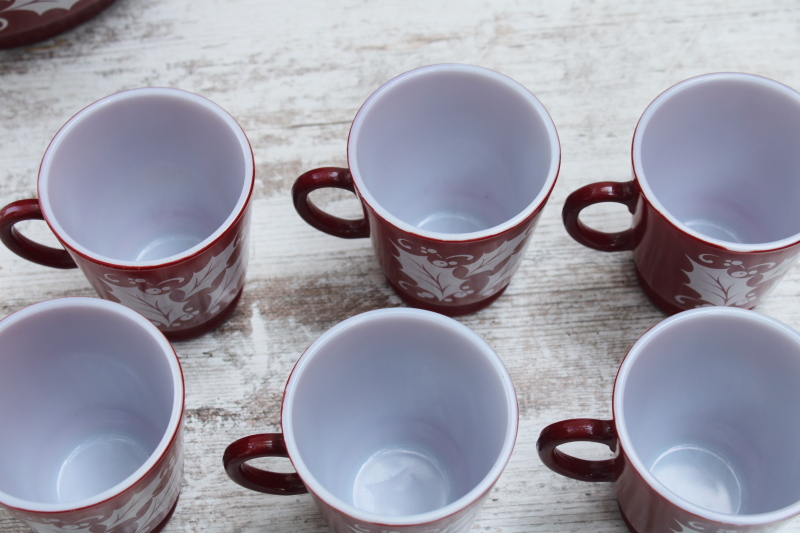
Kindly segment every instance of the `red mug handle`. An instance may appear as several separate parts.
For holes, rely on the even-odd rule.
[[[632,230],[628,229],[620,232],[612,233],[602,232],[588,227],[581,222],[579,218],[580,212],[587,207],[598,203],[607,202],[620,203],[627,206],[633,214],[638,196],[638,190],[633,180],[629,182],[600,182],[587,185],[578,189],[569,195],[562,210],[562,219],[567,231],[571,237],[584,246],[606,252],[633,250]]]
[[[330,187],[342,189],[355,193],[355,188],[349,168],[323,167],[306,172],[297,178],[292,189],[292,195],[295,208],[299,215],[309,224],[319,230],[334,236],[345,238],[360,238],[369,237],[369,226],[366,218],[354,220],[343,219],[326,213],[317,207],[308,199],[308,195],[315,190]]]
[[[223,462],[226,473],[236,483],[248,489],[259,492],[277,495],[295,495],[309,492],[297,473],[276,473],[259,469],[246,464],[249,459],[269,457],[280,457],[289,458],[282,434],[278,433],[252,435],[238,440],[230,444],[224,452]]]
[[[66,250],[53,248],[39,244],[27,238],[18,232],[14,226],[19,222],[26,220],[44,220],[38,200],[34,199],[28,199],[11,203],[0,210],[0,239],[7,248],[21,257],[35,263],[45,266],[62,269],[68,269],[77,268],[77,265]]]
[[[557,473],[570,478],[582,481],[599,482],[614,482],[619,475],[619,462],[617,458],[595,461],[576,458],[558,450],[557,447],[568,442],[581,441],[595,442],[608,446],[613,452],[617,451],[617,437],[613,422],[590,419],[574,419],[558,422],[550,425],[543,429],[537,442],[537,450],[540,458],[544,464]]]

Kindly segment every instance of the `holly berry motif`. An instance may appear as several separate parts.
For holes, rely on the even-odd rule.
[[[246,246],[241,246],[243,239],[241,234],[223,252],[211,258],[201,270],[193,273],[191,279],[176,278],[155,282],[134,275],[124,278],[108,273],[99,279],[107,289],[109,295],[124,305],[138,312],[161,329],[167,329],[203,323],[231,302],[243,284],[247,259]]]
[[[495,249],[484,253],[476,261],[474,256],[468,254],[444,256],[434,248],[415,244],[404,238],[392,243],[397,253],[395,257],[401,265],[401,270],[411,281],[402,280],[398,282],[402,288],[414,293],[417,298],[435,300],[445,303],[453,303],[477,293],[482,297],[490,296],[506,285],[523,258],[531,228],[516,237],[506,241]]]
[[[12,4],[1,11],[0,14],[13,11],[30,11],[41,15],[48,11],[55,9],[62,9],[69,10],[81,0],[13,0]],[[10,23],[5,19],[0,17],[0,31],[6,29]]]
[[[740,260],[721,257],[711,254],[700,254],[696,261],[687,255],[691,269],[682,271],[688,276],[689,281],[685,283],[696,295],[677,294],[674,299],[681,305],[694,303],[696,307],[721,306],[752,307],[758,299],[766,295],[795,262],[800,254],[794,256],[779,263],[768,262],[748,265]]]

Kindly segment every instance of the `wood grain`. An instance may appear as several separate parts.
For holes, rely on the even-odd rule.
[[[583,248],[568,237],[560,221],[560,209],[568,192],[593,181],[630,179],[630,140],[638,117],[657,94],[678,81],[710,71],[741,71],[763,75],[800,89],[800,5],[796,1],[580,0],[463,0],[459,2],[344,0],[338,2],[253,0],[199,2],[188,0],[121,0],[83,26],[37,46],[0,52],[0,204],[35,196],[37,166],[50,139],[68,118],[91,102],[119,90],[143,86],[175,86],[204,95],[228,110],[246,130],[256,155],[257,179],[253,210],[252,252],[243,299],[231,319],[212,334],[175,345],[185,372],[187,396],[185,480],[179,506],[165,532],[328,531],[308,496],[270,497],[246,491],[226,479],[220,460],[226,444],[250,433],[277,431],[281,391],[294,361],[315,338],[341,320],[367,310],[402,305],[382,277],[367,240],[345,241],[314,231],[296,216],[288,193],[295,178],[305,170],[324,165],[344,166],[348,127],[361,103],[383,82],[409,69],[433,63],[462,62],[493,68],[521,82],[543,101],[559,130],[563,156],[561,175],[523,263],[506,292],[492,307],[459,320],[487,339],[505,362],[517,388],[521,411],[519,436],[512,459],[475,524],[475,532],[625,532],[610,486],[566,480],[543,467],[534,450],[539,431],[548,423],[577,416],[609,418],[611,390],[616,369],[626,350],[647,328],[665,317],[644,297],[635,280],[630,253],[605,254]],[[0,317],[46,298],[95,294],[77,271],[55,271],[26,262],[0,247]],[[796,267],[758,310],[800,329],[800,268]],[[614,206],[588,210],[586,220],[598,227],[617,230],[629,224],[629,215]],[[319,198],[336,213],[358,213],[353,195],[339,193]],[[0,510],[0,533],[22,532],[28,529]],[[53,242],[44,224],[30,223],[23,230],[39,240]],[[585,446],[579,452],[603,456],[603,450]],[[800,532],[797,520],[784,530]]]

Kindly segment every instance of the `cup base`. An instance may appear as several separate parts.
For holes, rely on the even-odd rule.
[[[169,341],[179,341],[188,340],[205,334],[219,327],[232,313],[235,309],[242,295],[244,287],[243,286],[230,303],[218,314],[212,319],[197,326],[185,329],[174,331],[161,331]]]
[[[450,317],[467,315],[481,310],[490,305],[503,294],[508,285],[499,290],[495,293],[485,299],[472,303],[460,305],[438,305],[410,296],[387,278],[387,281],[394,291],[405,303],[412,307],[435,312]]]
[[[419,447],[399,445],[381,449],[370,457],[361,467],[356,475],[353,491],[353,501],[356,508],[372,513],[393,516],[401,516],[425,513],[447,505],[456,499],[452,497],[452,480],[443,462],[428,450]]]

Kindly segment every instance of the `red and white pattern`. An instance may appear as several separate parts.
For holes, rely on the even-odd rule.
[[[513,238],[505,241],[495,249],[481,254],[478,258],[468,254],[462,254],[444,257],[440,252],[430,246],[414,245],[409,239],[401,238],[392,243],[397,254],[395,257],[401,266],[400,271],[413,281],[400,280],[398,284],[404,289],[413,293],[418,298],[450,303],[477,293],[482,297],[490,296],[506,285],[518,267],[528,244],[532,227]]]
[[[13,11],[30,11],[41,15],[53,9],[60,9],[69,10],[81,0],[14,0],[12,4],[0,12],[0,14]],[[6,29],[9,25],[8,19],[0,18],[0,31]]]
[[[172,443],[162,459],[140,480],[127,490],[103,502],[83,509],[59,513],[35,513],[11,508],[7,508],[11,514],[28,525],[35,533],[61,533],[65,531],[97,533],[146,533],[152,531],[163,522],[178,499],[183,478],[183,446],[181,429]]]
[[[752,307],[759,298],[765,296],[796,261],[800,254],[778,262],[757,262],[751,261],[748,265],[744,260],[728,259],[711,254],[700,254],[696,260],[686,256],[692,266],[691,270],[683,270],[690,280],[684,285],[697,295],[678,294],[674,298],[680,305],[693,304],[697,307],[718,306]]]
[[[248,257],[247,242],[243,234],[239,234],[223,251],[211,257],[203,267],[186,275],[159,281],[150,276],[138,276],[134,270],[124,275],[109,271],[98,277],[99,283],[94,286],[100,285],[109,299],[114,300],[140,313],[163,331],[194,326],[208,321],[234,299],[243,286]]]

